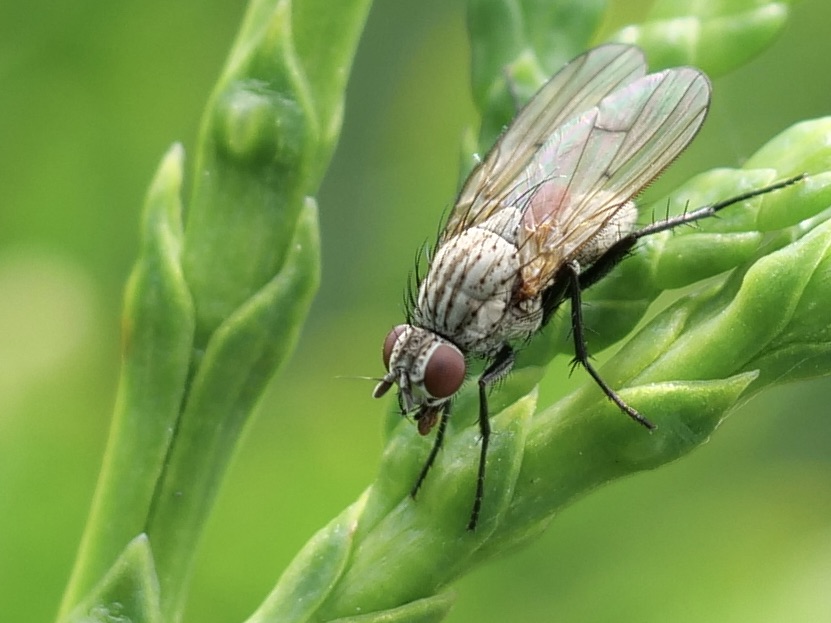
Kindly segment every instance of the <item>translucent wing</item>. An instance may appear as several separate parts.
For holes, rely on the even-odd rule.
[[[518,238],[523,269],[524,294],[533,296],[547,285],[556,270],[565,262],[581,256],[581,252],[613,219],[620,209],[670,164],[695,136],[705,118],[710,99],[710,82],[703,73],[691,68],[676,68],[645,76],[602,99],[597,106],[560,126],[537,151],[511,190],[504,198],[505,204],[519,207],[523,212]]]
[[[506,205],[505,198],[515,189],[518,178],[540,148],[558,127],[568,120],[596,106],[603,98],[642,77],[647,72],[643,53],[635,46],[619,44],[610,44],[595,48],[571,61],[545,84],[522,110],[487,155],[483,162],[475,168],[465,183],[442,236],[444,240],[485,219]]]

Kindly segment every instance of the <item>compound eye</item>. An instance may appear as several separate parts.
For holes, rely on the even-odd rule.
[[[461,386],[464,380],[466,371],[465,361],[461,352],[455,347],[448,344],[441,344],[432,353],[426,365],[424,377],[424,386],[427,392],[434,398],[446,398],[452,396]]]
[[[401,324],[395,327],[389,332],[384,341],[382,357],[385,368],[389,371],[389,367],[392,350],[399,337],[407,327],[408,325]]]

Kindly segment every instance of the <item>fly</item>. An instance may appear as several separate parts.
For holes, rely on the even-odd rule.
[[[410,494],[415,497],[442,445],[453,398],[465,380],[468,360],[480,357],[488,362],[478,380],[481,445],[475,496],[467,529],[476,528],[481,509],[490,429],[486,389],[510,372],[515,360],[514,347],[541,329],[564,301],[569,300],[576,362],[583,366],[609,399],[642,427],[655,429],[651,422],[623,400],[592,366],[586,347],[581,310],[581,292],[601,279],[632,250],[639,238],[710,216],[729,205],[795,183],[802,175],[635,230],[637,213],[633,198],[673,162],[698,132],[708,111],[711,88],[708,78],[699,70],[682,66],[647,75],[643,52],[631,45],[613,44],[596,47],[568,63],[537,92],[466,180],[441,235],[406,324],[395,326],[385,339],[382,356],[387,371],[375,388],[373,397],[381,397],[397,384],[402,413],[412,414],[422,436],[437,427],[435,442]]]

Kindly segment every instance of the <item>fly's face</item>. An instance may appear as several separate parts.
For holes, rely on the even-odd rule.
[[[390,331],[385,340],[383,350],[383,359],[387,372],[375,388],[373,397],[382,397],[394,384],[398,384],[401,407],[406,414],[418,410],[419,431],[426,435],[436,421],[438,409],[458,391],[464,380],[466,371],[465,356],[455,345],[430,331],[409,325],[398,325]]]

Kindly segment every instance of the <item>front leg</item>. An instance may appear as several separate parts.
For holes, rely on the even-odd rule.
[[[487,451],[491,432],[487,401],[487,389],[489,385],[507,375],[515,363],[515,353],[509,345],[505,344],[497,353],[492,361],[483,372],[478,381],[479,393],[479,416],[478,420],[481,437],[481,445],[475,497],[467,530],[475,530],[481,509],[484,492],[485,471]]]
[[[432,466],[443,444],[450,408],[450,402],[449,400],[440,406],[427,408],[440,410],[438,426],[435,440],[427,459],[412,489],[410,495],[414,500],[428,473]],[[426,432],[422,432],[422,421],[426,419],[431,422],[434,422],[435,412],[428,412],[426,413],[420,413],[417,419],[420,433],[425,435],[429,432],[429,428],[433,424],[427,424]]]

